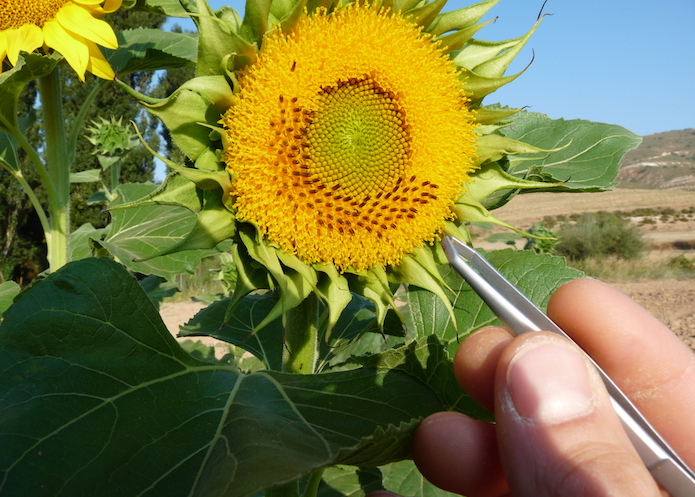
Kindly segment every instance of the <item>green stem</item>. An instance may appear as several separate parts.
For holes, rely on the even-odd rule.
[[[41,157],[36,150],[22,133],[18,127],[12,125],[5,117],[0,114],[0,121],[6,128],[8,133],[16,140],[18,144],[25,152],[36,168],[41,180],[42,184],[49,196],[54,195],[54,189],[51,183],[50,177]]]
[[[319,486],[322,480],[324,470],[323,468],[313,472],[310,477],[305,490],[300,496],[298,486],[298,482],[297,480],[269,489],[265,490],[265,497],[315,497],[318,495]]]
[[[20,185],[28,197],[38,216],[44,232],[49,231],[50,224],[47,216],[38,198],[33,190],[22,174],[21,170],[15,169],[8,164],[4,160],[0,159],[0,167],[3,167]]]
[[[283,352],[283,372],[302,374],[314,374],[318,353],[318,343],[319,315],[320,303],[318,297],[311,292],[300,305],[287,312],[285,318],[285,348]]]
[[[68,150],[70,153],[69,163],[71,164],[75,161],[76,153],[77,141],[81,132],[83,131],[83,125],[92,103],[104,85],[108,82],[107,80],[99,79],[94,85],[90,92],[85,99],[81,106],[78,114],[74,120],[68,141]]]
[[[283,353],[282,371],[287,373],[304,374],[314,374],[318,356],[319,311],[322,307],[316,294],[310,293],[299,306],[287,311],[285,317],[285,347]],[[297,480],[265,490],[265,497],[300,497]],[[315,497],[323,471],[322,469],[313,473],[306,490],[301,497]]]
[[[119,183],[121,170],[122,158],[117,159],[109,168],[110,184],[109,192],[113,195]]]
[[[320,469],[311,474],[309,482],[305,491],[302,497],[316,497],[318,493],[320,482],[321,484],[324,469]]]
[[[70,158],[65,130],[65,123],[62,110],[62,98],[61,83],[59,67],[46,76],[39,78],[38,84],[41,101],[45,138],[45,154],[49,177],[54,190],[49,196],[49,215],[50,227],[46,235],[48,250],[49,270],[54,272],[68,262],[68,245],[70,210]]]

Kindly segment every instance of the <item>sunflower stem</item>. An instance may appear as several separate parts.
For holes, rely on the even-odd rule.
[[[298,483],[296,480],[264,491],[264,497],[299,497]]]
[[[52,273],[68,262],[68,245],[70,210],[70,157],[65,130],[65,123],[62,110],[62,94],[59,68],[56,67],[51,73],[38,79],[38,84],[41,101],[45,139],[45,155],[49,178],[53,188],[48,194],[49,229],[46,234],[49,268]]]
[[[320,302],[316,294],[310,293],[298,306],[288,311],[285,317],[285,347],[283,353],[283,372],[299,374],[313,374],[316,366],[318,353],[318,338]]]

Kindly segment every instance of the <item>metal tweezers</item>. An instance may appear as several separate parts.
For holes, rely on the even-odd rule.
[[[442,240],[442,246],[450,263],[504,324],[516,335],[532,331],[548,331],[560,334],[574,343],[571,338],[487,261],[481,254],[454,237],[448,236]],[[674,497],[695,497],[695,474],[663,439],[628,398],[588,354],[586,356],[596,368],[606,387],[615,409],[630,440],[653,477],[659,483]]]

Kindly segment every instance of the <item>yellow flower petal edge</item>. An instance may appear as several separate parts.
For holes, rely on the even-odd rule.
[[[105,13],[112,12],[120,8],[122,0],[15,0],[0,2],[0,62],[7,58],[12,65],[16,64],[20,51],[31,52],[39,48],[54,49],[63,55],[68,63],[76,72],[80,80],[84,81],[85,72],[89,71],[104,79],[112,79],[116,76],[96,44],[113,49],[117,48],[117,40],[112,28],[106,22],[96,19]]]
[[[238,99],[222,118],[227,137],[224,159],[233,178],[233,191],[238,220],[254,223],[269,242],[309,263],[330,263],[342,270],[360,270],[372,267],[398,264],[403,256],[415,248],[434,241],[452,215],[451,208],[467,180],[476,156],[476,125],[461,83],[459,71],[430,35],[423,33],[420,27],[383,9],[354,4],[330,14],[320,11],[310,16],[303,16],[288,35],[277,29],[267,34],[257,60],[241,75]]]

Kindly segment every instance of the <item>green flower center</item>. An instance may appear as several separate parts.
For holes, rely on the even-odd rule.
[[[385,91],[370,77],[360,79],[352,78],[347,81],[339,81],[336,86],[322,88],[317,109],[310,116],[306,137],[307,146],[304,152],[308,158],[306,164],[310,173],[329,188],[342,190],[343,194],[352,196],[369,195],[386,190],[401,177],[410,154],[410,139],[409,128],[405,122],[405,114],[399,107],[397,98],[393,93]]]

